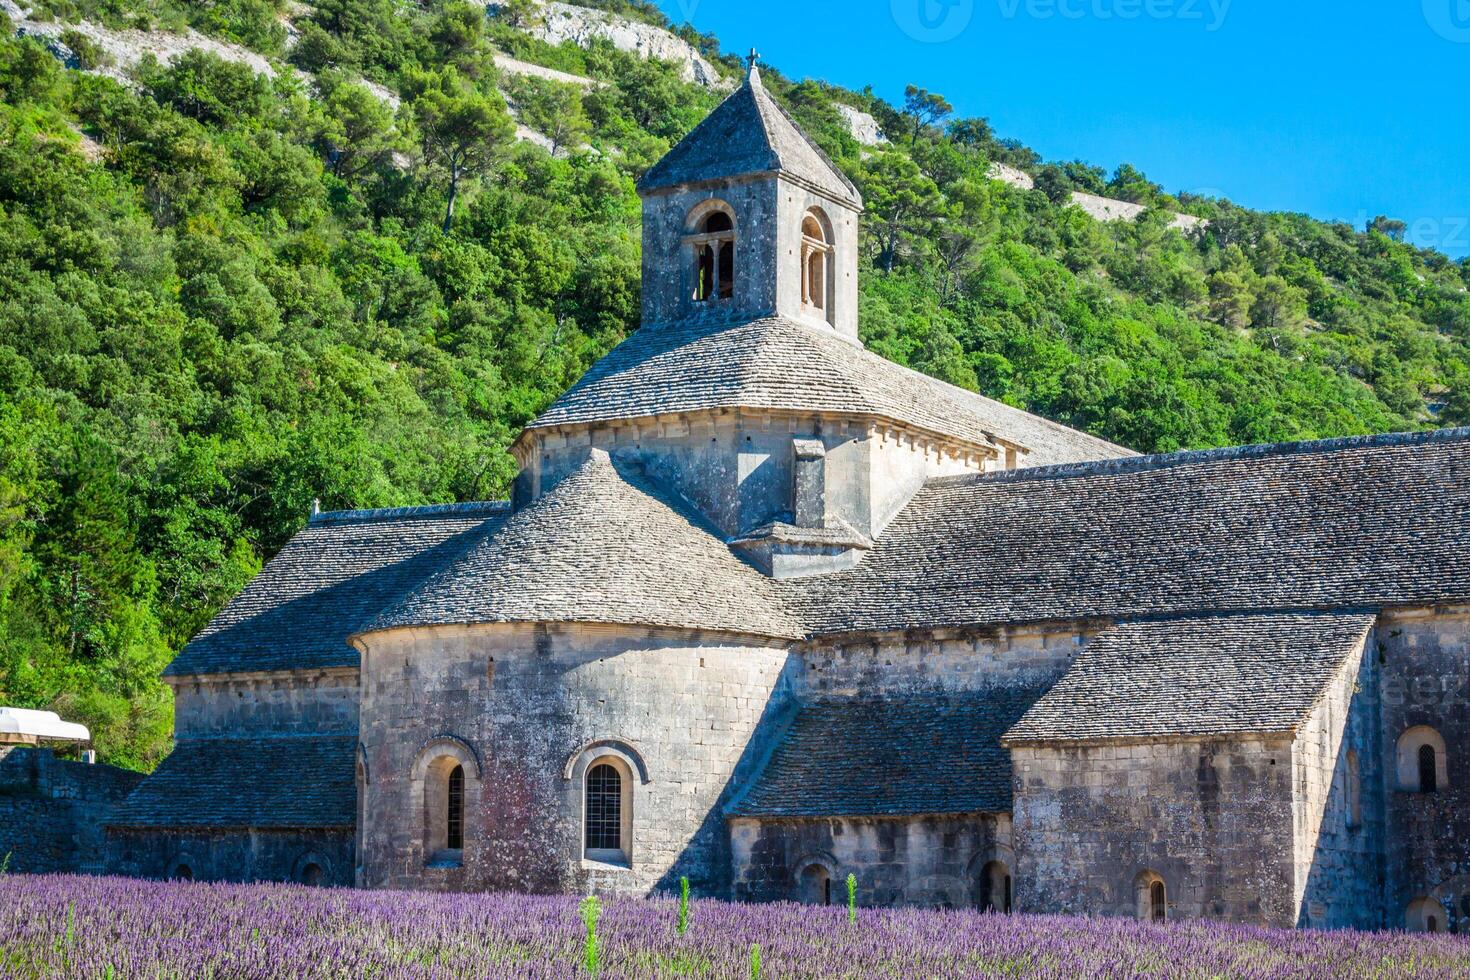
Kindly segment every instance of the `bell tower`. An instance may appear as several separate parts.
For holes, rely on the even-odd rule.
[[[862,201],[858,191],[764,88],[752,51],[746,82],[642,177],[638,189],[643,202],[642,320],[645,327],[697,319],[723,324],[779,316],[857,340],[857,240]]]

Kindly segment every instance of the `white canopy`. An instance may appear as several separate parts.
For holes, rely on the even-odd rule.
[[[22,739],[49,739],[75,741],[90,741],[90,732],[84,725],[62,721],[55,712],[5,707],[0,707],[0,741],[18,737]]]

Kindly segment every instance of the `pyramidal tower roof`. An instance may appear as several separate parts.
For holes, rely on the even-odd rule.
[[[861,194],[764,88],[758,68],[751,65],[745,84],[730,96],[643,176],[638,185],[641,193],[674,186],[778,171],[837,201],[861,210]]]

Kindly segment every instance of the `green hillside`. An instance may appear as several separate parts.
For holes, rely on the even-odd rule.
[[[479,7],[426,0],[419,9],[391,0],[320,0],[285,31],[286,0],[43,0],[30,15],[160,31],[193,28],[300,68],[272,79],[210,54],[141,65],[131,84],[63,67],[39,39],[0,41],[0,704],[53,707],[92,726],[104,759],[147,768],[167,752],[171,702],[155,677],[170,658],[305,520],[314,497],[326,508],[388,506],[505,496],[515,466],[506,449],[517,430],[638,324],[638,176],[718,102],[720,95],[606,45],[552,48],[515,26],[533,24],[534,7],[519,0],[489,21]],[[1175,199],[1127,165],[1110,174],[1080,163],[1050,165],[919,90],[901,107],[806,80],[795,64],[766,70],[767,85],[861,187],[869,207],[864,234],[863,338],[893,360],[1145,451],[1431,427],[1470,421],[1470,266],[1402,243],[1391,220],[1370,232],[1200,199]],[[1100,224],[1066,203],[1075,188],[1151,205],[1140,221]],[[603,82],[591,89],[496,71],[494,51]],[[875,114],[891,142],[860,148],[835,103]],[[108,69],[108,52],[76,32],[62,36],[81,67]],[[1024,192],[986,176],[993,161],[1032,171],[1039,189]],[[560,151],[517,140],[504,97]],[[683,32],[732,78],[741,68],[713,39]],[[1179,209],[1210,220],[1197,241],[1167,227]],[[662,24],[654,8],[611,2],[597,5]],[[362,78],[399,95],[396,112]]]

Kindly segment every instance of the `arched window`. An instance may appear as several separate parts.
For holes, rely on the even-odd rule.
[[[630,863],[631,849],[632,774],[621,760],[614,757],[597,758],[587,769],[584,779],[584,832],[585,856],[591,860],[622,864]]]
[[[328,859],[313,851],[308,851],[299,856],[292,867],[291,880],[301,884],[313,887],[320,887],[329,883],[331,879],[330,871],[331,865]]]
[[[652,782],[647,767],[637,748],[626,742],[614,739],[598,739],[584,744],[570,754],[563,770],[563,779],[569,781],[567,803],[580,805],[582,812],[583,857],[586,861],[633,868],[637,841],[635,811],[638,787]]]
[[[1143,871],[1135,878],[1135,891],[1137,916],[1140,920],[1161,923],[1167,921],[1168,915],[1167,890],[1164,879],[1154,871]]]
[[[1361,778],[1359,758],[1355,751],[1351,750],[1347,753],[1345,779],[1346,815],[1347,827],[1354,828],[1360,826],[1362,821],[1361,808]]]
[[[802,904],[827,906],[832,904],[832,876],[830,870],[822,864],[812,863],[803,868],[798,876],[799,900]]]
[[[462,766],[456,765],[449,773],[447,784],[446,843],[450,850],[462,850],[464,842],[464,771]]]
[[[1411,902],[1406,912],[1405,926],[1408,931],[1434,933],[1445,931],[1448,923],[1448,915],[1443,905],[1433,897],[1424,896]]]
[[[1444,791],[1448,787],[1446,748],[1442,736],[1434,729],[1428,726],[1416,726],[1405,731],[1399,738],[1397,748],[1397,767],[1399,788],[1404,791],[1422,793],[1435,793]]]
[[[1012,910],[1012,880],[1010,870],[1004,862],[995,859],[984,865],[979,876],[978,884],[977,907],[983,911],[995,912],[1009,914]]]
[[[467,818],[478,795],[481,773],[476,756],[468,744],[452,736],[443,736],[432,740],[421,750],[413,768],[412,775],[422,812],[422,843],[425,866],[432,868],[459,867],[463,862],[468,831],[473,829]]]
[[[825,218],[818,209],[812,209],[803,217],[801,254],[802,268],[802,307],[825,319],[829,318],[832,299],[831,260],[833,249]]]
[[[727,210],[717,209],[698,220],[695,232],[685,238],[693,246],[695,257],[695,285],[693,298],[697,302],[706,302],[717,299],[723,300],[733,298],[735,285],[735,227],[732,215]]]

